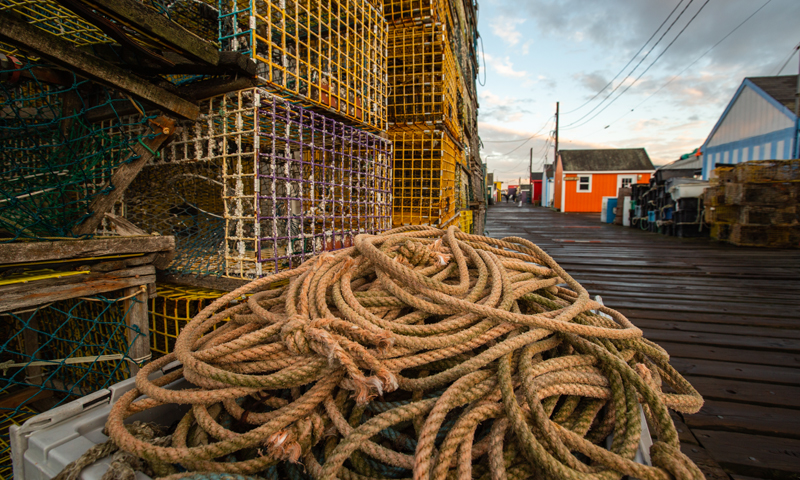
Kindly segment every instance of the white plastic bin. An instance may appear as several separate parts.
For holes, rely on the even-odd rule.
[[[90,448],[109,439],[102,432],[112,406],[120,397],[135,387],[135,379],[129,379],[46,412],[30,419],[20,426],[13,425],[9,428],[14,478],[28,480],[48,480],[54,478],[70,463],[76,460]],[[153,422],[168,427],[188,412],[189,406],[163,405],[129,417],[125,423],[137,421]],[[80,480],[99,480],[110,466],[110,456],[81,471]],[[180,362],[173,362],[150,377],[157,378],[180,367]],[[181,379],[167,386],[175,390],[193,387],[187,380]],[[147,475],[137,471],[136,480],[150,480]]]

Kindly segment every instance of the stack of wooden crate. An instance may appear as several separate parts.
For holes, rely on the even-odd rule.
[[[707,221],[711,224],[711,237],[741,246],[792,248],[800,247],[800,209],[797,204],[800,199],[800,160],[774,160],[746,162],[733,167],[720,167],[715,170],[716,177],[711,181],[714,185],[705,192],[704,202]]]

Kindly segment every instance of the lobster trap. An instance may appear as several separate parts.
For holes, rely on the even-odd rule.
[[[274,91],[301,103],[307,107],[319,107],[335,113],[349,121],[374,131],[384,130],[386,123],[386,41],[387,29],[381,10],[366,0],[279,0],[219,0],[220,32],[219,42],[222,50],[239,52],[251,56],[258,64],[258,76]]]
[[[185,325],[204,308],[228,292],[216,290],[165,284],[159,284],[157,288],[157,296],[149,301],[150,329],[150,342],[152,354],[160,356],[168,354],[173,352],[177,336]]]
[[[169,225],[179,251],[171,271],[198,274],[194,266],[206,261],[205,274],[220,266],[217,274],[237,278],[254,278],[297,266],[307,258],[323,251],[351,246],[354,236],[363,233],[375,234],[390,228],[392,149],[389,141],[296,105],[257,87],[208,99],[202,104],[200,121],[185,124],[172,143],[163,149],[161,158],[148,171],[153,183],[163,182],[161,188],[172,196],[152,221],[144,215],[136,217],[132,206],[128,204],[128,218],[145,228],[155,223]],[[185,246],[198,245],[202,242],[206,253],[201,255],[195,250],[184,256],[180,251]],[[141,206],[155,213],[149,192],[143,189]],[[177,263],[180,258],[193,259],[185,268]],[[189,240],[182,241],[178,229],[184,229]]]
[[[53,397],[58,404],[100,389],[129,377],[131,373],[130,361],[137,363],[146,359],[130,359],[129,354],[135,341],[142,334],[129,324],[127,317],[140,301],[136,296],[122,297],[122,290],[108,294],[70,299],[11,312],[0,313],[1,342],[0,347],[0,368],[2,375],[0,382],[0,395],[15,395],[20,398],[17,405],[0,408],[4,413],[15,415],[23,411],[24,405],[41,398]]]
[[[450,14],[447,0],[384,0],[383,5],[383,11],[385,20],[391,25],[398,26],[407,26],[438,23],[448,25]]]
[[[59,76],[60,83],[53,83],[52,71],[41,65],[29,62],[8,70],[0,70],[0,77],[7,80],[0,83],[0,236],[7,241],[21,238],[32,239],[75,236],[72,230],[91,214],[88,208],[94,198],[104,193],[104,187],[117,167],[135,156],[132,147],[150,134],[147,122],[152,118],[144,115],[123,119],[115,113],[116,109],[133,101],[106,88],[77,78],[70,74]],[[102,111],[112,118],[104,122],[90,123],[86,117]],[[137,134],[123,133],[132,131],[135,125]]]
[[[11,480],[13,477],[13,472],[9,434],[9,428],[13,425],[20,426],[27,420],[35,416],[39,413],[27,406],[21,406],[18,410],[12,411],[0,411],[0,480]],[[0,395],[0,402],[6,397]]]
[[[420,26],[395,28],[391,30],[388,42],[388,77],[390,86],[388,100],[388,118],[390,126],[411,125],[423,128],[447,128],[459,139],[461,135],[457,98],[458,87],[460,83],[455,61],[444,31],[440,25],[426,25]]]
[[[763,183],[800,182],[800,159],[792,159],[788,160],[767,160],[746,162],[738,165],[734,168],[735,181],[738,183]]]
[[[90,23],[57,2],[52,0],[0,0],[0,11],[12,11],[26,22],[73,44],[77,47],[97,44],[114,43],[114,41],[94,25]],[[20,58],[26,58],[30,60],[37,59],[11,45],[0,43],[0,53]]]
[[[390,134],[394,147],[393,192],[393,227],[408,225],[428,225],[440,227],[448,226],[458,220],[456,186],[456,171],[463,155],[448,134],[438,130],[420,130],[408,128],[391,130]]]

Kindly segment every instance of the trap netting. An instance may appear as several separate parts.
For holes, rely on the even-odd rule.
[[[225,225],[222,192],[222,169],[219,161],[147,165],[125,192],[124,210],[126,218],[149,233],[156,232],[162,235],[173,235],[176,243],[176,255],[167,270],[172,274],[211,275],[220,276],[224,271],[224,257]]]
[[[134,297],[123,297],[121,292],[111,292],[106,294],[71,299],[0,314],[0,415],[8,419],[16,418],[41,401],[49,408],[65,403],[123,380],[130,376],[130,361],[142,362],[147,359],[130,359],[128,355],[132,345],[141,334],[137,327],[128,325],[128,317],[138,300]],[[44,271],[10,275],[15,282],[30,275],[53,276],[61,273]],[[0,435],[7,435],[7,427]],[[9,281],[7,276],[2,281]]]
[[[51,69],[46,65],[14,60],[3,63],[6,69],[0,71],[0,181],[0,240],[5,241],[54,237],[72,237],[74,228],[90,215],[89,206],[94,198],[107,192],[105,185],[117,167],[133,158],[132,147],[152,132],[146,125],[150,117],[145,115],[129,116],[124,122],[116,112],[119,107],[130,104],[133,100],[99,85],[75,77],[71,74]],[[135,134],[128,128],[130,124],[141,126]]]

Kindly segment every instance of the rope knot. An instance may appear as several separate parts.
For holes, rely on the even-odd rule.
[[[312,349],[306,334],[307,329],[310,325],[308,317],[299,314],[291,317],[285,325],[281,329],[280,336],[290,353],[297,355],[306,355],[311,353]]]
[[[409,240],[402,245],[399,249],[399,253],[408,260],[408,262],[415,266],[425,266],[429,264],[431,260],[431,253],[426,246],[419,242],[411,240]]]

